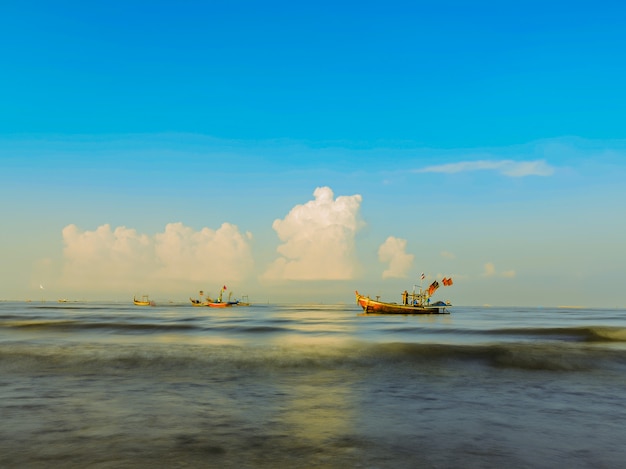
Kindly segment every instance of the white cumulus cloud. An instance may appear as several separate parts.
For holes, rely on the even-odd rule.
[[[355,235],[360,227],[359,212],[362,195],[340,196],[334,199],[333,191],[328,187],[317,187],[314,192],[314,199],[304,204],[294,206],[284,219],[276,219],[272,225],[282,243],[277,249],[280,257],[273,262],[262,277],[268,280],[336,280],[352,278],[355,270],[355,258],[354,251]]]
[[[241,280],[252,267],[252,256],[249,242],[251,237],[249,233],[245,235],[241,234],[236,226],[229,223],[223,223],[219,229],[213,230],[205,227],[200,231],[196,231],[179,223],[171,223],[166,226],[165,232],[155,235],[155,251],[160,265],[159,276],[166,279],[171,278],[187,279],[193,281],[202,281],[210,278],[219,281],[221,279],[230,281]]]
[[[249,273],[253,265],[250,243],[251,234],[241,234],[236,226],[226,223],[216,230],[206,228],[196,231],[179,223],[169,223],[164,232],[150,236],[122,226],[112,229],[107,223],[92,231],[83,231],[73,224],[66,226],[62,232],[65,246],[63,272],[61,282],[63,286],[79,290],[84,289],[110,291],[126,291],[138,288],[151,288],[171,291],[177,287],[184,288],[185,284],[194,289],[198,282],[222,282],[240,280]]]
[[[454,173],[491,170],[510,177],[543,176],[551,176],[554,172],[554,168],[548,164],[545,160],[523,161],[505,160],[479,160],[477,161],[468,161],[441,165],[431,166],[417,170],[417,172]]]
[[[414,255],[406,253],[407,240],[402,239],[391,236],[389,236],[383,244],[379,248],[378,252],[379,260],[384,263],[388,263],[389,265],[387,269],[383,271],[382,278],[406,278],[407,274],[413,265]]]

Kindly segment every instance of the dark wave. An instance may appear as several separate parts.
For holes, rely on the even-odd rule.
[[[226,332],[237,333],[241,334],[250,333],[254,334],[259,333],[284,333],[289,331],[288,328],[273,326],[254,325],[250,326],[238,325],[240,326],[217,326],[203,329],[206,331]]]
[[[104,310],[109,311],[113,309],[117,310],[130,309],[134,307],[132,304],[127,306],[112,305],[104,303],[91,304],[89,303],[60,303],[56,304],[50,303],[35,304],[36,303],[29,305],[28,310],[57,311],[61,312],[64,311],[100,311]]]
[[[299,371],[342,368],[349,370],[394,370],[399,373],[433,369],[468,370],[468,365],[499,369],[515,369],[529,371],[542,371],[586,372],[597,370],[615,370],[626,373],[626,356],[623,351],[567,343],[545,344],[519,343],[484,345],[419,344],[402,342],[381,344],[355,343],[344,346],[322,347],[318,345],[268,346],[249,347],[233,345],[121,345],[113,347],[103,344],[75,344],[59,346],[15,342],[0,344],[0,368],[30,372],[35,371],[101,373],[124,370],[131,371],[157,372],[177,370],[203,373],[244,369],[261,372],[293,370]]]
[[[626,366],[626,357],[620,350],[609,350],[564,343],[512,343],[469,345],[395,343],[378,345],[377,349],[383,357],[391,361],[402,361],[406,363],[445,362],[451,361],[464,362],[473,362],[497,368],[513,368],[529,370],[574,371],[583,371],[616,366],[622,368]]]
[[[419,326],[385,328],[388,333],[421,333],[437,335],[443,334],[461,336],[487,336],[517,338],[537,338],[543,340],[547,339],[578,342],[626,342],[626,328],[614,326],[579,326],[567,327],[515,328],[481,329],[439,328],[432,327],[426,328]]]
[[[495,335],[505,335],[522,337],[524,336],[541,337],[545,338],[550,337],[557,339],[572,340],[587,342],[626,342],[626,328],[621,327],[603,326],[586,326],[582,327],[574,327],[552,328],[548,327],[540,328],[532,328],[498,329],[488,332]]]
[[[121,333],[125,332],[173,331],[189,331],[199,328],[193,324],[169,323],[164,322],[154,323],[124,322],[107,321],[97,322],[92,322],[80,320],[21,320],[5,321],[0,323],[0,327],[16,330],[25,330],[74,332],[94,330],[106,330],[117,331]]]
[[[110,331],[122,334],[136,332],[154,333],[178,332],[199,332],[239,334],[280,333],[286,333],[296,330],[286,326],[296,324],[293,320],[264,321],[268,324],[251,324],[246,321],[231,321],[227,324],[216,323],[212,324],[206,324],[193,317],[179,318],[171,322],[164,320],[150,320],[140,321],[136,318],[132,318],[127,321],[103,320],[97,317],[89,318],[90,317],[68,319],[30,318],[26,319],[16,316],[4,316],[0,321],[0,329],[5,329],[17,331],[61,332],[102,331]]]

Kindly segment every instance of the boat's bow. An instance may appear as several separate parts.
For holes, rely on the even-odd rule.
[[[356,303],[361,306],[363,310],[367,312],[367,308],[369,301],[369,297],[366,297],[362,295],[357,291],[355,290]]]

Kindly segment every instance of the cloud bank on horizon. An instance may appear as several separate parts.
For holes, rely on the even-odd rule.
[[[224,223],[216,230],[207,228],[197,231],[180,223],[171,223],[165,226],[165,231],[152,236],[137,233],[135,229],[120,227],[113,229],[107,223],[92,231],[82,231],[73,224],[66,226],[62,231],[64,243],[64,262],[61,279],[61,285],[81,290],[96,287],[100,290],[123,290],[134,284],[158,284],[166,287],[198,282],[213,281],[217,282],[242,280],[253,265],[250,241],[253,236],[249,233],[242,234],[235,225]],[[215,264],[220,266],[218,274]]]
[[[252,246],[253,233],[241,233],[236,225],[224,223],[216,230],[205,227],[199,231],[178,222],[166,224],[164,232],[149,236],[123,226],[112,229],[110,225],[105,224],[92,231],[79,229],[75,224],[67,225],[62,231],[64,246],[64,261],[60,284],[75,289],[94,289],[112,291],[124,290],[140,281],[145,285],[156,285],[165,290],[188,287],[190,282],[203,283],[240,282],[252,276],[255,268]],[[358,195],[335,197],[330,187],[318,187],[314,192],[314,200],[296,206],[282,219],[276,219],[272,225],[282,243],[277,248],[278,256],[260,276],[260,281],[275,282],[294,280],[347,280],[353,278],[356,269],[355,234],[362,225],[358,214],[362,197]]]

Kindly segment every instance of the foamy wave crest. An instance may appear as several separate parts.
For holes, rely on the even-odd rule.
[[[589,329],[589,341],[607,341],[626,342],[626,328],[608,327],[593,327]]]
[[[550,338],[557,340],[587,342],[626,342],[626,328],[618,327],[604,327],[591,326],[587,327],[574,327],[552,328],[533,328],[499,329],[488,331],[489,334],[499,336],[504,335],[516,337],[531,337]]]

